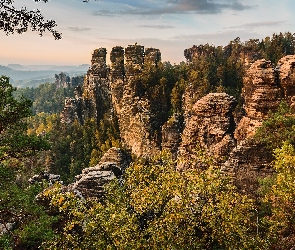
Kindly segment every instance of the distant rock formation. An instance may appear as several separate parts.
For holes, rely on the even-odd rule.
[[[61,113],[61,122],[66,123],[71,123],[76,119],[82,123],[89,117],[97,120],[97,124],[102,118],[109,117],[110,120],[114,115],[118,118],[122,144],[128,150],[135,155],[145,157],[156,153],[160,151],[160,140],[154,137],[153,129],[151,123],[152,115],[149,99],[142,90],[142,84],[140,74],[145,64],[148,64],[156,67],[161,60],[161,54],[159,50],[154,48],[150,48],[144,49],[144,46],[137,45],[130,45],[126,48],[119,46],[113,48],[110,55],[111,63],[110,69],[106,64],[106,48],[95,49],[92,55],[91,65],[84,80],[84,84],[80,89],[76,87],[76,98],[66,99],[64,109]]]
[[[135,44],[124,48],[120,46],[114,47],[110,53],[111,67],[106,66],[106,58],[107,52],[105,48],[96,49],[92,55],[91,65],[84,80],[83,86],[76,88],[75,98],[67,99],[61,117],[63,123],[72,123],[75,119],[82,123],[89,117],[94,119],[98,122],[103,118],[117,116],[122,144],[124,149],[137,157],[150,157],[163,150],[170,151],[174,158],[178,160],[177,169],[184,171],[195,157],[195,150],[200,147],[213,157],[216,163],[220,165],[223,171],[235,177],[237,186],[244,190],[254,190],[257,185],[257,177],[266,175],[271,172],[268,167],[271,160],[271,153],[260,145],[256,145],[251,138],[264,119],[268,117],[269,111],[275,111],[278,107],[280,102],[284,99],[295,108],[295,56],[287,56],[281,59],[275,68],[269,60],[261,59],[261,55],[251,50],[237,51],[247,66],[242,93],[244,101],[245,116],[240,119],[236,124],[233,113],[237,103],[236,99],[224,93],[211,93],[199,99],[195,99],[194,91],[188,85],[182,99],[183,103],[184,119],[176,114],[172,115],[164,124],[160,124],[156,132],[152,122],[155,116],[153,108],[154,103],[145,92],[142,82],[141,73],[145,66],[156,67],[161,60],[161,54],[159,50],[154,48],[148,48]],[[103,195],[103,185],[110,180],[119,176],[123,173],[122,164],[112,159],[107,161],[104,156],[99,164],[92,168],[84,169],[81,175],[77,176],[77,181],[73,185],[74,189],[79,190],[85,197],[90,197],[92,192],[94,196],[99,197]],[[208,56],[214,56],[214,47],[208,45],[204,47],[196,46],[185,51],[185,57],[189,63],[202,55]],[[233,47],[227,47],[228,53],[232,53]],[[192,167],[199,167],[193,163]],[[114,154],[117,149],[112,149]]]

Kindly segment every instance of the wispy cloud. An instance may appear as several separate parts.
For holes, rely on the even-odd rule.
[[[286,22],[284,21],[265,21],[261,22],[257,22],[242,24],[244,25],[234,26],[226,27],[226,29],[251,29],[263,27],[271,27],[282,26],[286,24]]]
[[[136,27],[146,28],[161,29],[169,29],[174,28],[174,26],[168,25],[139,25]]]
[[[81,32],[90,31],[91,29],[92,28],[82,27],[68,27],[68,31],[69,30],[76,32]]]
[[[125,1],[123,5],[124,0],[119,1],[125,9],[117,10],[100,10],[92,13],[95,15],[109,15],[113,14],[128,15],[151,15],[174,14],[191,14],[189,13],[198,14],[216,14],[220,13],[225,10],[241,11],[253,8],[253,6],[247,5],[242,3],[238,0],[174,0],[170,0],[162,1],[164,0],[150,1],[144,0],[139,4],[130,4],[130,1]]]
[[[97,16],[115,16],[113,15],[118,14],[117,12],[106,10],[97,10],[99,11],[94,11],[93,10],[92,15]]]

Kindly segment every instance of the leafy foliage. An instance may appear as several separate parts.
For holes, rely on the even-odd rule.
[[[51,239],[54,235],[52,225],[57,219],[57,217],[51,217],[45,213],[44,209],[35,203],[35,197],[39,192],[47,186],[37,184],[32,186],[20,181],[16,182],[16,176],[25,173],[21,173],[21,168],[12,167],[11,161],[10,163],[0,164],[0,176],[1,180],[0,189],[0,220],[1,224],[8,226],[9,223],[13,225],[13,231],[9,227],[7,235],[0,236],[0,248],[6,244],[7,249],[30,249],[34,249],[38,246],[40,246],[42,242]]]
[[[175,170],[174,165],[166,153],[149,163],[145,162],[134,163],[131,167],[127,169],[125,181],[123,185],[116,180],[108,186],[106,198],[103,203],[94,201],[81,200],[71,193],[64,193],[57,187],[45,191],[42,195],[50,199],[53,210],[59,210],[61,214],[67,218],[62,234],[52,241],[48,242],[46,246],[50,249],[67,249],[71,248],[80,249],[262,249],[265,244],[263,240],[257,237],[253,220],[254,202],[246,196],[239,194],[228,178],[223,175],[215,167],[211,166],[203,172],[191,171],[182,174]]]
[[[24,96],[32,101],[32,108],[33,114],[37,114],[42,112],[51,114],[60,113],[64,106],[64,101],[66,97],[74,97],[74,87],[62,88],[58,88],[56,84],[52,83],[45,83],[40,85],[36,88],[21,88],[16,90],[15,95],[18,96]]]
[[[29,28],[33,31],[38,31],[41,37],[45,31],[49,31],[54,37],[57,40],[61,39],[61,34],[55,30],[56,24],[54,20],[45,20],[43,16],[39,10],[33,10],[29,11],[25,6],[20,9],[16,9],[13,5],[13,0],[0,0],[0,30],[3,30],[7,35],[16,33],[20,34],[26,32]],[[42,1],[46,3],[49,0],[33,0],[36,2]]]
[[[277,112],[270,113],[269,117],[264,121],[262,125],[257,131],[255,137],[257,141],[264,143],[267,147],[271,149],[280,148],[285,141],[295,145],[295,134],[294,130],[295,126],[295,117],[287,103],[281,102]]]
[[[45,187],[41,185],[29,186],[27,182],[29,171],[21,161],[24,157],[33,156],[39,151],[49,149],[49,145],[43,137],[34,135],[27,135],[27,125],[24,119],[31,114],[30,109],[31,101],[21,97],[17,99],[12,95],[15,90],[9,82],[9,78],[1,76],[0,81],[0,93],[1,95],[0,106],[0,177],[1,181],[0,186],[0,222],[5,227],[7,234],[1,235],[0,240],[1,248],[12,249],[30,249],[40,245],[42,241],[47,240],[53,236],[53,232],[50,228],[51,223],[56,219],[48,216],[41,207],[33,203],[35,196]],[[13,227],[8,226],[10,223]]]
[[[14,157],[19,158],[23,156],[28,156],[33,155],[36,151],[49,149],[49,144],[40,136],[31,135],[27,135],[27,125],[23,119],[31,114],[30,107],[32,102],[22,97],[18,99],[14,98],[13,93],[15,90],[9,82],[9,78],[2,76],[0,79],[0,92],[1,96],[0,105],[0,160],[2,160],[10,157]]]
[[[276,173],[272,184],[266,193],[264,198],[264,202],[270,205],[271,212],[270,215],[264,218],[266,224],[269,225],[268,232],[272,237],[276,238],[277,242],[275,249],[288,249],[292,246],[294,246],[295,240],[295,211],[295,151],[294,146],[286,142],[279,148],[277,148],[274,152],[275,157],[274,166]]]

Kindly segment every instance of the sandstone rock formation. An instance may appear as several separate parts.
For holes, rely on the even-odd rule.
[[[81,124],[88,118],[94,118],[98,123],[102,119],[105,113],[109,112],[110,117],[112,112],[111,105],[111,97],[110,92],[108,75],[109,73],[109,69],[106,64],[106,55],[107,53],[105,48],[95,49],[92,55],[91,66],[88,71],[84,79],[83,87],[79,86],[75,88],[75,98],[68,98],[65,102],[65,107],[61,114],[61,122],[66,123],[72,123],[76,118]]]
[[[235,126],[234,118],[232,113],[237,103],[233,97],[223,93],[210,93],[195,103],[191,112],[190,116],[185,118],[185,127],[182,136],[182,140],[178,156],[181,160],[178,166],[179,171],[186,168],[186,162],[190,159],[194,159],[195,151],[199,145],[201,148],[205,149],[208,154],[213,156],[216,160],[220,157],[228,155],[229,153],[235,146],[234,134]]]
[[[295,96],[295,55],[289,55],[280,59],[277,65],[276,69],[278,72],[278,78],[280,86],[283,88],[284,96],[285,100],[287,100],[290,104],[292,96]]]
[[[179,148],[181,140],[181,135],[183,128],[182,120],[180,115],[174,114],[162,127],[162,139],[161,146],[162,150],[166,150],[166,151],[171,153],[174,160],[175,159],[177,158],[178,147]]]
[[[129,165],[131,161],[128,155],[118,148],[113,147],[108,150],[101,159],[101,160],[96,166],[83,169],[81,174],[76,176],[76,181],[72,183],[67,186],[62,186],[61,192],[72,192],[76,194],[76,196],[82,199],[86,199],[86,198],[102,200],[105,192],[104,185],[115,178],[121,179],[123,175],[125,170]],[[47,191],[45,190],[36,197],[36,201],[47,209],[48,213],[58,213],[58,211],[51,211],[49,208],[49,201],[47,196],[42,194]],[[37,181],[43,176],[41,172],[41,174],[32,178],[32,182]]]
[[[60,74],[55,74],[55,84],[57,88],[66,88],[70,86],[70,81],[71,81],[70,77],[65,74],[66,73],[61,72]]]
[[[160,149],[160,140],[155,139],[152,123],[153,115],[149,98],[143,91],[141,76],[140,75],[145,63],[155,67],[161,61],[161,54],[159,50],[154,48],[148,48],[145,50],[143,46],[135,44],[136,45],[130,45],[126,48],[119,46],[113,48],[110,54],[111,64],[110,69],[106,64],[106,48],[95,49],[92,55],[91,66],[87,73],[82,87],[76,87],[76,98],[70,98],[66,100],[64,109],[61,114],[61,121],[64,123],[71,123],[76,119],[82,123],[88,117],[96,119],[98,124],[102,118],[109,117],[110,120],[114,116],[118,118],[121,140],[124,148],[128,150],[133,154],[137,156],[146,156],[156,154]]]
[[[153,49],[147,49],[144,54],[144,47],[139,45],[129,45],[125,50],[125,61],[124,74],[120,73],[123,67],[123,48],[117,47],[113,48],[111,55],[112,64],[114,69],[111,70],[111,78],[113,79],[110,83],[113,104],[118,118],[121,138],[123,146],[128,149],[137,156],[146,156],[155,154],[159,149],[158,145],[153,139],[151,123],[152,115],[150,105],[150,100],[141,92],[142,85],[140,77],[140,73],[144,65],[145,54],[147,55],[147,61],[156,64],[160,59],[160,54],[159,50]]]
[[[253,139],[249,138],[242,141],[233,149],[229,155],[228,160],[221,166],[221,170],[228,175],[233,177],[234,183],[240,191],[255,196],[257,190],[259,186],[258,180],[270,175],[273,172],[270,166],[270,164],[273,159],[272,152],[264,147],[262,144],[257,144]]]
[[[110,53],[111,67],[106,66],[106,49],[102,48],[95,50],[92,55],[91,66],[86,75],[83,86],[76,88],[75,98],[66,100],[65,108],[61,115],[62,121],[69,124],[76,119],[82,123],[88,117],[94,118],[99,122],[101,118],[114,116],[118,119],[121,141],[124,149],[138,157],[149,157],[155,155],[161,150],[169,150],[175,159],[178,158],[178,170],[186,170],[187,162],[195,157],[195,151],[199,146],[215,159],[216,163],[221,164],[223,171],[236,177],[238,187],[244,190],[253,189],[257,186],[257,176],[263,176],[269,173],[268,165],[271,160],[271,152],[266,150],[260,145],[256,145],[251,138],[264,119],[268,116],[269,111],[275,111],[278,107],[281,100],[285,99],[290,103],[295,101],[295,56],[287,56],[281,59],[276,69],[269,60],[261,59],[253,63],[254,59],[262,57],[253,51],[237,51],[237,53],[244,53],[241,58],[247,61],[250,67],[246,71],[242,93],[244,100],[245,115],[236,125],[233,112],[237,103],[234,98],[224,93],[211,93],[198,100],[193,89],[188,85],[183,96],[184,124],[181,116],[173,115],[166,123],[158,125],[157,132],[153,126],[153,121],[155,113],[152,107],[154,104],[145,91],[141,74],[145,66],[157,67],[162,55],[158,49],[148,48],[135,44],[124,48],[120,46],[114,47]],[[112,159],[107,160],[103,157],[101,161],[96,167],[84,169],[81,175],[77,176],[77,182],[72,186],[86,197],[90,196],[88,189],[100,198],[103,194],[103,184],[123,173],[122,163],[117,162]],[[185,56],[188,62],[199,56],[214,56],[214,47],[207,45],[202,47],[196,46],[185,51]],[[229,54],[232,48],[228,46]]]
[[[256,142],[252,138],[259,126],[261,126],[263,119],[267,118],[269,111],[276,111],[280,103],[283,99],[291,104],[294,99],[295,91],[295,77],[294,73],[295,61],[295,55],[290,55],[282,58],[275,69],[270,62],[263,59],[255,62],[248,70],[244,78],[243,96],[245,101],[244,106],[245,106],[246,116],[241,119],[235,132],[235,137],[237,140],[238,146],[230,153],[229,158],[222,167],[223,171],[234,176],[235,183],[239,189],[252,194],[258,187],[258,177],[262,178],[273,173],[269,165],[273,159],[272,152]]]
[[[278,83],[276,73],[273,66],[271,62],[264,59],[255,61],[247,71],[243,80],[244,84],[242,91],[242,93],[244,100],[244,107],[246,112],[246,116],[242,118],[235,132],[235,136],[238,141],[239,142],[249,137],[254,135],[257,127],[261,126],[263,118],[264,120],[270,111],[274,111],[278,108],[279,104],[283,97],[283,93],[281,88]]]
[[[101,159],[99,163],[94,167],[90,167],[82,170],[82,174],[76,176],[76,180],[73,184],[69,185],[69,188],[77,193],[78,192],[85,198],[95,198],[102,199],[104,194],[104,185],[114,178],[121,178],[125,170],[129,166],[130,160],[128,157],[121,149],[112,147],[108,150]]]

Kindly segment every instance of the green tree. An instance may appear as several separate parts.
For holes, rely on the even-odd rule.
[[[30,116],[31,112],[30,107],[32,103],[29,100],[22,97],[17,99],[13,96],[13,92],[16,90],[9,82],[9,78],[2,76],[0,79],[0,94],[1,98],[0,103],[0,160],[13,157],[18,158],[25,156],[33,155],[36,151],[45,150],[49,149],[49,144],[40,136],[31,135],[27,135],[27,125],[23,118]]]
[[[282,101],[279,106],[277,112],[270,113],[268,118],[264,121],[262,125],[257,131],[255,135],[255,139],[259,142],[265,144],[267,148],[272,149],[280,148],[282,146],[283,142],[287,141],[292,144],[295,144],[295,134],[294,130],[295,126],[295,117],[290,107],[286,102]]]
[[[270,208],[271,213],[263,219],[265,224],[269,225],[268,232],[270,238],[277,239],[273,249],[290,249],[295,243],[295,190],[295,151],[294,146],[287,142],[284,142],[281,148],[277,148],[274,152],[275,159],[274,162],[274,168],[276,172],[272,184],[266,193],[264,201]]]
[[[117,180],[109,184],[106,190],[106,199],[102,202],[79,199],[72,193],[63,193],[59,186],[43,192],[43,197],[50,201],[53,211],[58,211],[67,219],[62,232],[52,241],[47,242],[46,247],[50,249],[67,249],[71,248],[78,249],[268,249],[267,243],[256,234],[256,220],[253,200],[244,195],[239,194],[232,184],[230,179],[226,177],[216,168],[211,166],[203,172],[189,171],[182,173],[175,170],[175,165],[165,153],[149,162],[142,160],[133,164],[126,172],[124,183]]]
[[[0,186],[0,222],[7,232],[0,236],[0,247],[8,249],[33,249],[41,244],[43,240],[48,239],[53,236],[53,232],[50,227],[51,223],[56,219],[48,217],[42,208],[34,203],[35,196],[45,187],[38,185],[29,186],[27,181],[30,176],[27,176],[32,172],[24,167],[24,157],[33,156],[39,151],[49,149],[49,143],[42,137],[34,135],[27,135],[27,125],[24,119],[28,117],[31,113],[30,108],[32,102],[22,97],[17,99],[12,95],[15,90],[9,82],[9,78],[2,76],[0,80],[0,177],[1,181]],[[7,226],[12,225],[12,227]]]
[[[29,28],[33,31],[38,31],[41,37],[46,30],[52,34],[56,40],[61,39],[61,34],[55,30],[56,24],[54,20],[45,20],[43,16],[40,12],[40,10],[33,10],[29,11],[24,7],[20,9],[16,9],[13,5],[13,0],[0,0],[0,30],[3,30],[7,35],[16,33],[20,34],[26,32]],[[36,2],[42,1],[46,3],[49,0],[33,0]]]

